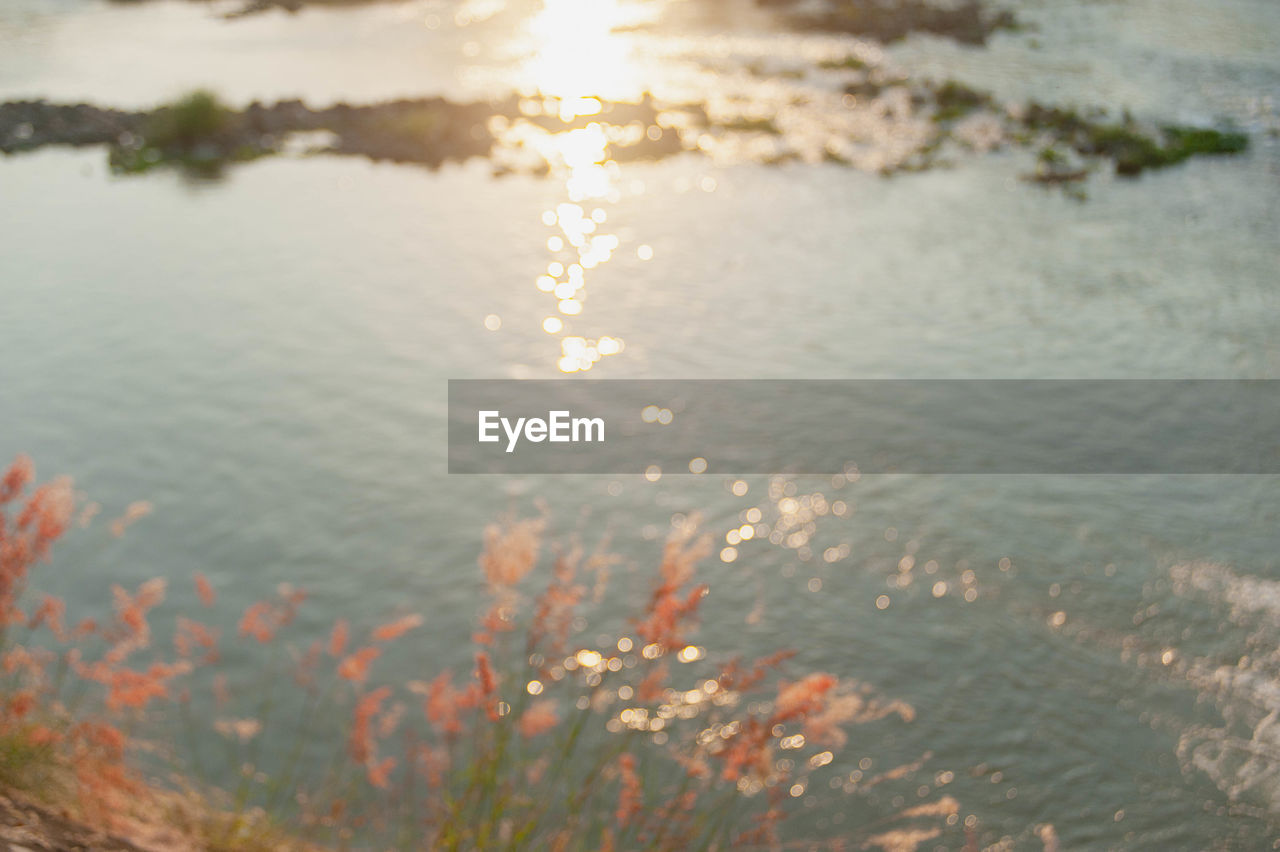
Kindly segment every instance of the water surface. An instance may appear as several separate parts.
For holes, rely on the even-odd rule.
[[[1276,554],[1280,494],[1272,477],[866,477],[853,484],[810,478],[787,485],[753,477],[741,497],[719,476],[644,479],[447,477],[443,472],[445,380],[472,377],[553,377],[589,363],[593,378],[798,378],[969,377],[1280,378],[1276,325],[1280,165],[1273,136],[1280,16],[1272,3],[1235,1],[1170,8],[1164,3],[1018,4],[1032,31],[1000,35],[981,51],[922,37],[888,49],[887,59],[917,74],[962,77],[1006,97],[1129,108],[1147,117],[1240,123],[1254,144],[1241,158],[1199,160],[1131,182],[1093,176],[1085,202],[1019,182],[1030,153],[964,156],[951,168],[889,179],[832,164],[764,166],[746,154],[605,166],[566,147],[552,175],[495,177],[486,161],[431,170],[326,157],[265,159],[202,183],[165,171],[128,179],[109,174],[103,151],[46,151],[0,159],[0,456],[28,451],[46,475],[66,471],[111,516],[141,498],[156,511],[118,541],[101,530],[76,533],[47,572],[47,587],[94,606],[108,584],[169,575],[179,604],[192,598],[181,578],[202,569],[221,587],[230,612],[286,580],[311,590],[316,630],[337,611],[369,624],[407,601],[428,615],[433,666],[463,659],[469,619],[481,604],[474,560],[484,523],[543,494],[559,530],[613,530],[616,547],[643,568],[675,516],[697,511],[720,538],[753,506],[775,519],[785,498],[820,493],[851,511],[823,516],[803,548],[748,542],[734,563],[710,562],[704,645],[751,654],[795,646],[801,665],[864,679],[917,707],[916,721],[852,745],[830,770],[846,777],[865,756],[886,767],[932,754],[902,792],[852,804],[828,790],[812,790],[815,835],[937,790],[940,779],[989,833],[1029,843],[1036,823],[1053,822],[1066,848],[1262,848],[1275,836],[1280,790],[1274,715],[1280,683],[1280,567]],[[604,85],[710,98],[741,90],[779,99],[838,88],[839,77],[774,78],[744,69],[755,61],[796,68],[847,50],[879,50],[846,38],[773,36],[748,21],[727,34],[620,33],[560,2],[548,8],[580,29],[547,32],[537,4],[409,4],[220,20],[218,3],[99,4],[24,0],[0,11],[0,94],[142,106],[204,83],[234,102],[302,96],[318,103],[440,93],[466,98],[556,85],[567,99],[591,93],[593,62]],[[574,235],[608,238],[571,315],[538,282]],[[601,31],[628,51],[588,50],[565,61],[563,46]],[[400,659],[395,675],[420,676],[423,659]]]

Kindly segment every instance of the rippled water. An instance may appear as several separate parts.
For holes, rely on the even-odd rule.
[[[369,622],[408,600],[428,614],[438,662],[458,659],[479,597],[473,564],[483,523],[544,494],[560,529],[608,528],[628,558],[651,560],[674,514],[702,511],[707,528],[722,536],[756,506],[770,519],[841,499],[849,511],[821,515],[804,546],[743,543],[737,562],[711,564],[705,645],[750,653],[796,646],[802,664],[864,679],[917,707],[916,721],[852,746],[835,770],[847,775],[864,756],[885,767],[931,754],[904,792],[945,785],[987,829],[1027,843],[1037,822],[1054,823],[1066,848],[1264,848],[1280,821],[1279,491],[1272,477],[867,477],[855,483],[750,479],[741,497],[717,477],[508,479],[443,475],[446,378],[555,376],[594,346],[593,377],[1278,377],[1280,163],[1274,138],[1280,11],[1271,2],[1018,4],[1031,27],[977,50],[919,37],[888,49],[885,60],[913,74],[960,77],[1010,98],[1129,107],[1142,116],[1206,122],[1231,118],[1251,133],[1252,150],[1239,158],[1199,160],[1131,182],[1093,176],[1085,203],[1020,182],[1030,154],[963,155],[952,168],[888,179],[832,164],[761,165],[751,150],[602,167],[590,136],[552,141],[552,175],[494,177],[487,162],[429,170],[332,158],[270,159],[233,169],[218,183],[194,183],[171,171],[124,179],[109,175],[103,151],[46,151],[0,159],[0,457],[29,451],[47,474],[66,471],[111,514],[140,498],[157,509],[123,540],[86,531],[63,547],[48,584],[87,605],[106,584],[204,570],[238,604],[287,579],[313,592],[316,628],[336,610]],[[566,98],[650,89],[662,97],[819,103],[793,113],[788,131],[804,136],[840,75],[811,69],[803,78],[772,73],[875,47],[844,38],[772,36],[749,16],[724,33],[677,3],[657,29],[617,33],[574,3],[519,3],[397,4],[220,20],[221,4],[155,2],[118,5],[24,0],[0,10],[0,97],[41,96],[137,107],[205,83],[235,102],[302,95],[316,102],[441,93],[467,97],[538,88]],[[584,275],[578,315],[538,278],[573,256],[574,241],[608,237]],[[894,804],[815,794],[813,834]],[[654,12],[606,3],[625,20]],[[598,37],[611,49],[565,51]]]

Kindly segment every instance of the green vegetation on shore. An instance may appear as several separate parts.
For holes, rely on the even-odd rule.
[[[202,141],[213,139],[225,132],[231,123],[233,111],[221,102],[214,93],[202,89],[191,92],[171,104],[157,109],[150,114],[144,126],[143,135],[149,144],[159,148],[184,147],[194,146]]]
[[[934,89],[935,109],[932,117],[935,122],[952,121],[979,109],[992,106],[993,100],[989,94],[980,92],[954,80],[948,80]]]

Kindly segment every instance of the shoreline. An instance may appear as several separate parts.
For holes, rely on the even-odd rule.
[[[212,93],[198,90],[171,104],[137,111],[35,100],[0,102],[0,154],[13,155],[49,146],[107,146],[112,170],[132,175],[170,164],[198,177],[217,177],[228,165],[296,151],[303,137],[303,153],[344,155],[434,167],[479,156],[493,161],[496,175],[517,171],[546,175],[554,164],[546,153],[536,151],[535,164],[523,168],[502,162],[501,152],[528,147],[523,139],[507,137],[511,127],[525,126],[549,136],[593,128],[600,132],[599,163],[663,158],[686,152],[704,153],[707,137],[772,139],[773,153],[757,157],[764,166],[806,159],[774,119],[737,115],[711,117],[706,104],[660,104],[647,92],[639,102],[612,102],[594,98],[586,115],[566,111],[562,100],[510,97],[498,101],[459,103],[438,96],[314,108],[295,98],[268,105],[256,101],[239,110],[225,105]],[[1086,112],[1038,104],[1004,105],[989,94],[952,80],[937,82],[894,77],[852,61],[843,66],[854,73],[838,108],[886,113],[884,120],[911,129],[915,143],[891,158],[869,157],[878,173],[917,172],[949,164],[947,154],[1017,148],[1037,151],[1036,169],[1022,178],[1049,187],[1071,187],[1085,180],[1099,164],[1109,163],[1120,178],[1176,165],[1196,156],[1238,154],[1248,149],[1250,137],[1240,132],[1209,127],[1140,124],[1127,115],[1115,122],[1101,108]],[[820,159],[842,165],[867,168],[846,151],[859,140],[831,136]]]

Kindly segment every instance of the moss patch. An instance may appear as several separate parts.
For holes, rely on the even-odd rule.
[[[1105,156],[1114,161],[1117,175],[1134,176],[1147,169],[1157,169],[1179,164],[1193,156],[1239,153],[1247,148],[1248,140],[1243,134],[1219,131],[1214,129],[1183,127],[1166,127],[1158,134],[1150,134],[1129,123],[1106,125],[1096,125],[1088,128],[1085,142],[1077,146],[1081,153]]]

